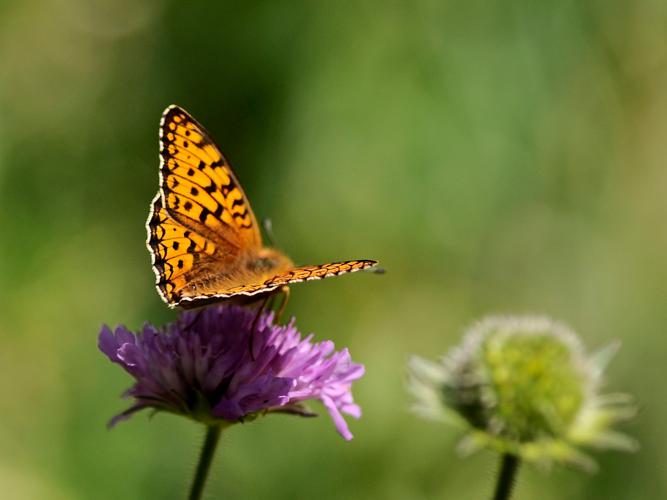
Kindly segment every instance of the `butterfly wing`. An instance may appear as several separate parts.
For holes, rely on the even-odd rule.
[[[236,296],[253,296],[272,292],[288,284],[312,280],[317,280],[372,268],[377,265],[377,261],[371,260],[351,260],[339,262],[295,267],[264,280],[252,282],[223,289],[213,290],[202,293],[197,296],[183,297],[179,305],[190,307]]]
[[[171,216],[183,225],[193,229],[197,228],[224,246],[229,253],[240,253],[247,250],[260,248],[262,244],[259,228],[247,198],[228,163],[205,129],[182,108],[172,105],[165,110],[160,125],[160,186],[163,204]]]
[[[292,283],[313,280],[317,280],[337,276],[342,274],[351,273],[371,268],[377,265],[378,262],[373,260],[351,260],[339,262],[296,267],[284,273],[281,273],[265,281],[265,285],[278,287]]]
[[[208,270],[222,257],[218,246],[199,232],[183,225],[173,218],[163,206],[161,193],[158,192],[152,202],[147,224],[148,232],[147,246],[151,255],[152,265],[156,278],[156,287],[161,298],[173,308],[180,300],[184,292],[190,288],[190,284],[205,281]]]
[[[199,288],[208,286],[212,276],[220,276],[222,271],[233,269],[246,254],[262,247],[261,235],[254,215],[247,199],[231,168],[205,129],[180,107],[172,105],[165,110],[160,125],[160,190],[152,202],[147,225],[148,238],[147,243],[151,256],[158,291],[165,302],[173,308],[184,294],[196,294]]]

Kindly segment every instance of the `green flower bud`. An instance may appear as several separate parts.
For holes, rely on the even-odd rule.
[[[612,430],[613,424],[633,416],[634,410],[626,396],[599,396],[603,370],[618,346],[612,346],[592,356],[587,356],[578,337],[565,326],[543,317],[490,317],[474,325],[465,335],[462,343],[436,364],[414,356],[409,363],[409,387],[416,400],[415,410],[428,417],[447,421],[465,430],[465,437],[460,445],[463,452],[470,452],[483,447],[516,455],[528,461],[549,464],[554,461],[575,463],[590,471],[596,464],[578,448],[582,446],[634,450],[637,446],[634,440]]]

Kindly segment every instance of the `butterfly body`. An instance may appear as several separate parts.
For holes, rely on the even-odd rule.
[[[160,125],[160,189],[152,202],[147,224],[148,238],[147,243],[156,277],[156,287],[163,300],[171,307],[178,306],[188,308],[231,298],[257,297],[274,292],[290,283],[328,277],[373,267],[377,262],[370,260],[359,260],[295,267],[292,261],[280,251],[263,245],[260,231],[249,203],[231,168],[205,129],[180,107],[172,105],[165,110]]]

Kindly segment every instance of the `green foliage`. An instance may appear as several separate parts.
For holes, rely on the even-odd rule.
[[[389,271],[385,276],[357,275],[294,286],[287,313],[297,315],[302,328],[347,346],[368,371],[354,396],[364,408],[364,418],[352,424],[355,441],[343,444],[324,418],[300,422],[276,417],[233,428],[223,437],[209,492],[211,498],[427,499],[484,497],[489,490],[479,471],[495,466],[495,457],[482,455],[460,462],[443,427],[418,421],[407,410],[403,369],[407,352],[428,355],[456,344],[459,328],[487,312],[543,312],[577,326],[589,347],[620,339],[624,346],[608,374],[615,388],[635,395],[644,410],[625,430],[644,445],[640,454],[600,456],[600,472],[591,478],[561,470],[547,477],[526,468],[518,498],[614,499],[667,497],[667,483],[658,464],[667,462],[667,402],[661,385],[666,357],[667,235],[664,218],[667,195],[667,50],[663,40],[667,14],[661,2],[616,0],[583,2],[421,0],[405,3],[284,1],[210,2],[103,0],[4,0],[0,5],[0,360],[0,496],[15,499],[181,499],[185,494],[201,437],[198,430],[167,415],[136,419],[108,432],[105,421],[125,406],[118,396],[130,381],[96,351],[99,325],[161,323],[173,318],[154,291],[143,225],[157,185],[157,125],[163,108],[175,101],[207,125],[233,165],[259,217],[271,217],[278,244],[300,264],[354,257],[378,258]]]

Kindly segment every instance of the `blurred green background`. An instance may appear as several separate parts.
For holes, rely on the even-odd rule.
[[[0,4],[0,402],[0,497],[15,499],[181,499],[186,493],[202,433],[196,425],[177,417],[140,415],[108,432],[105,421],[128,405],[118,397],[131,380],[97,351],[97,334],[102,323],[138,326],[145,320],[162,323],[174,317],[155,293],[143,228],[149,203],[157,188],[157,127],[162,109],[172,102],[184,106],[210,130],[235,168],[259,218],[271,217],[279,245],[300,264],[359,257],[380,259],[389,272],[384,276],[363,275],[294,286],[288,313],[297,315],[300,328],[349,348],[368,373],[354,388],[365,415],[350,424],[356,438],[348,444],[336,434],[328,417],[305,421],[279,416],[232,428],[224,436],[208,492],[208,498],[399,499],[488,498],[497,458],[484,452],[462,461],[454,450],[458,438],[446,427],[412,417],[404,387],[404,364],[410,352],[433,358],[458,342],[462,329],[486,313],[545,313],[569,323],[592,349],[621,338],[623,346],[610,368],[608,390],[633,393],[641,414],[623,429],[641,442],[641,452],[594,454],[602,469],[594,477],[561,467],[547,473],[526,466],[521,472],[516,499],[638,499],[667,497],[667,400],[664,382],[667,353],[667,226],[665,222],[667,191],[667,4],[662,0],[559,2],[453,0],[400,2],[189,2],[166,0],[3,0]]]

